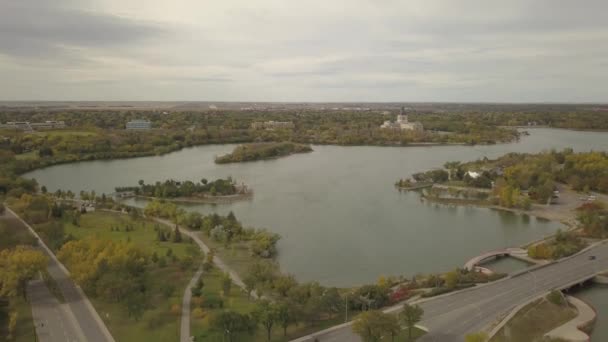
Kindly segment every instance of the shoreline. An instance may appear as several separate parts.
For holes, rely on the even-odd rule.
[[[241,194],[230,195],[220,196],[212,196],[199,198],[197,197],[189,197],[167,198],[148,196],[139,195],[123,196],[118,196],[119,200],[131,198],[136,198],[150,200],[158,200],[171,202],[176,203],[204,204],[221,204],[230,203],[243,200],[250,200],[253,196],[253,191],[248,191],[247,193]]]

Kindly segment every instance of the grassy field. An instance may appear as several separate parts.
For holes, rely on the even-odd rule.
[[[221,258],[225,263],[240,275],[242,276],[246,274],[250,266],[256,261],[271,263],[276,266],[278,271],[278,265],[275,261],[268,259],[252,258],[251,252],[249,247],[247,244],[242,242],[238,243],[234,242],[227,246],[208,237],[204,233],[200,232],[198,235],[208,247],[214,250],[217,256]]]
[[[552,303],[543,298],[532,303],[526,306],[515,315],[490,341],[495,342],[528,341],[535,341],[542,338],[544,334],[570,320],[576,316],[576,310],[568,306],[560,306]]]
[[[282,341],[286,341],[330,327],[338,324],[343,323],[343,317],[339,315],[336,318],[324,321],[320,324],[311,327],[302,323],[297,326],[290,326],[287,331],[287,336],[283,336],[283,330],[278,324],[273,328],[272,339],[273,342]],[[204,317],[200,318],[192,316],[191,325],[192,333],[195,337],[195,341],[214,342],[224,342],[222,334],[210,328],[210,319],[213,314],[219,312],[220,309],[204,309]],[[249,313],[255,308],[255,301],[252,299],[248,299],[246,294],[238,288],[233,285],[232,289],[229,296],[223,298],[224,302],[224,309],[236,311],[242,313]],[[203,288],[203,297],[210,295],[220,296],[221,292],[221,272],[214,268],[212,271],[203,274],[204,287]],[[239,336],[234,340],[239,341],[245,341],[266,342],[266,336],[261,325],[254,336]]]
[[[65,129],[61,130],[49,130],[39,131],[33,134],[45,136],[49,138],[72,136],[82,137],[85,136],[96,136],[99,134],[94,131],[80,130],[76,130]]]
[[[177,263],[169,262],[166,267],[154,267],[150,269],[147,285],[149,292],[153,294],[149,299],[149,307],[141,319],[137,320],[130,318],[124,306],[120,304],[105,302],[89,296],[94,306],[117,341],[150,342],[179,341],[179,325],[181,310],[181,303],[184,290],[194,273],[192,269],[182,270]],[[133,243],[150,252],[156,252],[160,256],[165,255],[170,248],[176,256],[181,257],[188,255],[199,254],[199,249],[195,244],[187,243],[157,242],[157,234],[154,229],[155,223],[141,218],[133,219],[127,215],[111,212],[97,211],[81,215],[79,227],[68,221],[64,225],[66,234],[71,234],[78,239],[94,236],[103,239],[115,241],[124,241],[128,239]],[[164,295],[161,288],[172,287],[170,294]],[[128,225],[135,227],[133,231],[126,232],[124,228]],[[120,227],[120,231],[112,231],[110,227]]]
[[[186,242],[182,243],[163,242],[157,241],[155,227],[157,223],[150,220],[139,218],[134,220],[127,215],[116,213],[101,211],[97,211],[91,213],[83,214],[80,219],[80,225],[76,226],[70,221],[64,223],[65,233],[70,234],[79,239],[91,236],[114,241],[124,241],[130,239],[131,242],[152,253],[155,252],[160,256],[165,255],[170,248],[176,256],[180,257],[198,253],[199,249],[195,244]],[[124,231],[127,225],[134,227],[133,231]],[[121,231],[112,231],[111,227],[119,227]],[[185,236],[183,240],[187,240]]]
[[[155,294],[150,300],[150,306],[141,319],[137,320],[130,318],[121,304],[103,302],[94,298],[90,298],[94,306],[106,324],[116,341],[143,342],[154,342],[179,341],[181,305],[182,298],[186,285],[192,277],[192,272],[181,271],[176,265],[171,265],[164,268],[155,269],[149,276],[150,281],[148,285]],[[163,297],[157,289],[170,283],[175,286],[173,293],[168,297]]]

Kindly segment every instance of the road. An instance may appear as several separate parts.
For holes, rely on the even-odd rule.
[[[62,304],[51,294],[46,285],[41,279],[29,281],[27,288],[27,294],[32,310],[33,320],[38,338],[38,341],[43,342],[65,341],[68,342],[85,341],[85,338],[75,318],[67,308]]]
[[[91,342],[114,342],[114,340],[104,323],[80,287],[75,284],[70,277],[69,271],[62,265],[50,249],[44,243],[30,225],[24,221],[9,208],[7,206],[6,211],[6,215],[11,215],[22,222],[39,241],[39,246],[42,252],[46,254],[49,258],[48,272],[55,281],[65,300],[67,310],[69,310],[72,316],[76,318],[77,324],[84,336],[84,341]]]
[[[600,244],[576,256],[512,277],[485,285],[422,301],[418,304],[424,309],[424,316],[420,325],[430,330],[428,333],[417,341],[422,342],[462,342],[467,333],[480,331],[497,322],[516,306],[525,303],[542,295],[553,289],[561,289],[590,278],[599,273],[608,269],[608,244]],[[351,342],[362,341],[359,337],[353,333],[350,325],[346,325],[328,332],[320,332],[294,341],[313,341],[315,337],[321,342]],[[396,306],[385,310],[385,312],[397,312],[401,306]],[[596,256],[595,260],[589,260],[590,255]]]

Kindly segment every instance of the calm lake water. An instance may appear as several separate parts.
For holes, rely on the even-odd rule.
[[[50,190],[94,190],[98,193],[112,193],[115,186],[135,185],[139,179],[151,182],[172,178],[178,180],[197,180],[230,176],[251,186],[256,193],[251,201],[217,205],[188,205],[186,209],[207,212],[228,213],[231,209],[244,224],[256,227],[264,227],[281,235],[278,260],[284,272],[293,273],[301,281],[316,280],[326,285],[347,286],[375,281],[381,275],[407,275],[443,271],[462,266],[465,261],[483,251],[518,245],[553,233],[561,224],[482,208],[456,207],[421,203],[417,193],[400,193],[392,186],[397,179],[419,171],[440,167],[447,161],[467,161],[485,157],[494,158],[508,152],[539,152],[543,150],[571,147],[577,151],[608,150],[608,134],[545,129],[535,129],[518,143],[487,146],[383,147],[314,146],[314,152],[268,161],[219,165],[213,162],[214,156],[232,151],[233,145],[200,146],[161,156],[122,160],[85,162],[55,166],[29,173],[27,177],[35,178]]]
[[[603,342],[608,341],[608,287],[603,285],[597,285],[595,286],[589,287],[574,293],[575,296],[593,305],[597,313],[597,318],[591,336],[591,342]]]

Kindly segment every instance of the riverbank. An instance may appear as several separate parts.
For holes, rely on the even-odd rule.
[[[576,208],[581,205],[580,194],[570,189],[564,185],[559,185],[559,198],[554,200],[552,204],[545,205],[537,204],[531,204],[530,209],[526,210],[518,208],[508,207],[497,205],[488,200],[484,200],[463,198],[445,198],[421,194],[422,198],[430,202],[451,205],[473,206],[514,213],[520,215],[525,215],[556,222],[563,224],[570,230],[576,229],[577,225]],[[477,188],[455,187],[461,191],[480,191]],[[434,185],[448,190],[452,188],[451,186],[441,185]],[[604,195],[598,194],[601,200],[608,200],[608,196]],[[486,191],[488,194],[491,190]]]
[[[138,195],[118,196],[122,199],[133,198],[151,200],[159,200],[177,203],[204,204],[227,204],[232,203],[238,201],[246,200],[250,200],[253,196],[253,192],[254,191],[250,190],[245,193],[236,194],[234,195],[216,196],[194,197],[188,197],[166,198],[148,196]]]

